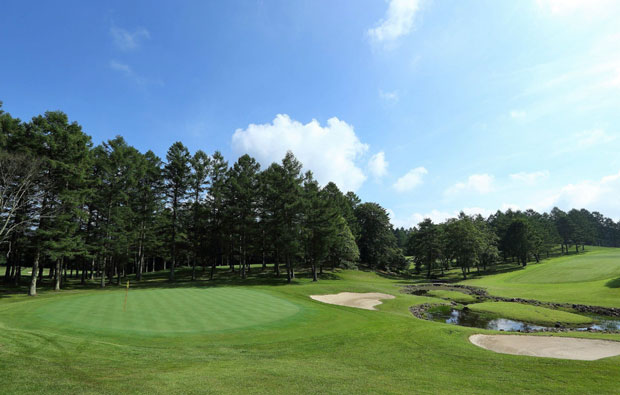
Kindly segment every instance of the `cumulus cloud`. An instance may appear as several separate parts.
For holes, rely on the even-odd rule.
[[[458,210],[452,211],[434,209],[425,213],[421,213],[415,212],[403,218],[396,216],[393,210],[389,209],[386,210],[390,217],[391,223],[396,227],[410,228],[416,226],[425,219],[429,218],[435,223],[441,223],[449,219],[458,217],[461,211],[470,216],[481,215],[486,218],[496,212],[498,210],[487,209],[476,207],[467,207],[459,211]],[[505,211],[508,208],[501,208]]]
[[[313,120],[306,124],[293,120],[287,114],[278,114],[271,123],[263,124],[250,124],[244,129],[237,129],[232,136],[232,147],[239,154],[247,153],[256,158],[263,166],[267,166],[273,162],[280,162],[289,149],[302,162],[305,170],[312,170],[318,181],[324,185],[331,181],[335,182],[339,188],[345,191],[355,191],[365,182],[366,176],[356,163],[368,149],[368,145],[361,142],[355,132],[353,126],[335,117],[328,119],[326,126],[321,126],[318,121]]]
[[[526,172],[521,172],[510,175],[511,180],[522,183],[529,184],[533,184],[540,180],[545,179],[549,177],[549,170],[542,170],[544,171]]]
[[[112,26],[110,29],[110,33],[116,46],[121,50],[126,51],[137,49],[142,41],[150,38],[150,34],[148,30],[144,28],[139,28],[132,32],[117,26]]]
[[[412,190],[423,182],[423,176],[429,172],[423,167],[418,167],[413,169],[398,179],[393,185],[394,189],[399,192],[406,192]]]
[[[576,183],[567,185],[563,187],[557,192],[544,199],[545,205],[544,210],[557,206],[563,209],[584,208],[594,211],[598,211],[617,220],[620,218],[620,191],[620,171],[618,173],[606,176],[598,180],[586,180]]]
[[[493,187],[494,180],[494,176],[487,174],[473,174],[468,177],[467,181],[463,182],[459,182],[448,188],[445,192],[446,195],[454,195],[458,194],[462,192],[474,192],[480,194],[486,194],[494,190],[494,185]]]
[[[414,22],[414,18],[420,7],[420,0],[390,0],[390,2],[385,17],[378,22],[377,26],[368,30],[368,34],[374,42],[391,42],[408,33],[412,30]]]
[[[387,170],[389,163],[385,159],[385,152],[381,151],[371,157],[368,163],[368,168],[371,174],[377,179],[382,177],[387,174]]]

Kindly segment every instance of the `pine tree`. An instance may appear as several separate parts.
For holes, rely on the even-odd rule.
[[[61,286],[62,272],[66,267],[66,261],[74,256],[85,252],[84,240],[78,232],[81,218],[85,215],[82,209],[87,191],[85,181],[88,167],[89,149],[91,145],[90,137],[83,133],[81,127],[75,122],[69,123],[67,116],[61,112],[46,112],[44,116],[34,117],[29,126],[32,136],[42,143],[38,146],[38,156],[42,159],[43,175],[48,180],[44,194],[45,207],[52,213],[49,218],[41,223],[38,232],[43,252],[51,261],[55,262],[54,274],[55,282],[54,290],[59,290]]]
[[[177,246],[179,229],[178,228],[178,219],[179,209],[186,196],[190,177],[190,167],[189,165],[190,155],[186,147],[180,142],[175,142],[169,149],[166,156],[167,162],[164,169],[167,197],[171,212],[171,224],[170,245],[171,257],[170,274],[169,278],[173,282],[175,278],[175,270],[177,254]]]
[[[211,158],[201,150],[198,150],[190,160],[191,170],[192,171],[189,182],[190,189],[190,193],[192,197],[192,217],[190,227],[190,231],[193,257],[192,262],[192,280],[196,280],[196,267],[204,237],[204,233],[206,233],[206,225],[202,220],[204,216],[204,193],[208,186],[208,181],[211,171]]]
[[[228,198],[232,229],[239,248],[240,276],[246,279],[247,272],[249,252],[252,240],[256,234],[257,229],[256,222],[258,214],[258,200],[256,192],[258,188],[260,165],[247,154],[240,157],[230,170],[227,186]]]
[[[225,192],[228,169],[228,164],[224,159],[220,152],[216,151],[212,156],[210,177],[211,182],[207,191],[207,204],[210,222],[208,229],[210,237],[209,242],[210,249],[214,251],[214,255],[211,266],[210,279],[213,279],[215,271],[217,265],[223,263],[224,247],[225,198]]]

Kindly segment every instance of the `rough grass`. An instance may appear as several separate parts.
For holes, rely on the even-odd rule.
[[[284,279],[274,280],[270,274],[256,273],[253,268],[252,277],[243,282],[234,275],[220,272],[216,281],[188,281],[188,272],[180,272],[176,284],[165,282],[166,273],[149,274],[136,292],[130,291],[128,305],[135,306],[138,291],[151,314],[173,315],[176,319],[166,320],[166,329],[145,313],[130,324],[117,310],[107,312],[113,325],[101,318],[97,309],[118,308],[124,296],[124,288],[112,286],[105,289],[67,290],[59,293],[45,292],[36,298],[3,295],[0,299],[0,380],[2,394],[23,393],[266,393],[522,393],[526,392],[615,393],[620,375],[620,357],[591,361],[570,361],[499,354],[473,346],[468,340],[470,334],[494,332],[415,319],[408,311],[409,306],[438,299],[399,293],[403,280],[361,271],[330,272],[318,283],[312,283],[308,277],[298,278],[294,284],[286,285]],[[378,306],[378,312],[321,303],[310,299],[309,295],[343,292],[386,292],[397,297]],[[245,318],[226,318],[234,328],[218,330],[209,324],[215,301],[202,292],[221,291],[219,303]],[[256,324],[261,315],[251,312],[262,303],[279,311],[275,320]],[[574,336],[620,339],[619,335],[575,334]],[[279,314],[290,305],[297,309],[293,315]],[[194,330],[185,334],[177,331],[191,324]]]
[[[506,297],[520,297],[554,302],[575,303],[614,307],[620,307],[620,248],[586,247],[586,251],[577,255],[573,255],[545,260],[538,264],[529,264],[526,268],[461,282],[464,284],[485,287],[491,294]]]
[[[561,323],[574,325],[591,323],[592,319],[589,317],[562,311],[536,306],[527,305],[518,303],[502,302],[485,302],[467,305],[472,311],[490,313],[495,314],[504,318],[512,319],[530,323],[550,325],[557,323]]]
[[[430,296],[451,300],[461,303],[469,303],[477,301],[474,296],[464,293],[456,291],[444,290],[430,290],[427,294]]]

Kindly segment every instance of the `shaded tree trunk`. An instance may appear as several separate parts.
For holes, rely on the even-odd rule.
[[[61,260],[57,258],[56,263],[55,270],[55,281],[54,290],[56,291],[60,290],[62,273],[61,264]]]
[[[39,262],[40,254],[38,250],[37,250],[33,264],[29,294],[31,296],[36,296],[37,292],[37,281],[39,273]]]

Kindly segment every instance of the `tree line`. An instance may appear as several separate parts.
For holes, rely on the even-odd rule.
[[[174,142],[162,159],[149,150],[143,153],[131,146],[120,136],[95,146],[80,125],[59,111],[46,112],[25,123],[3,111],[0,105],[0,246],[6,267],[4,282],[20,285],[23,268],[31,268],[29,295],[36,295],[38,282],[47,281],[58,291],[69,278],[78,278],[82,284],[95,281],[103,287],[131,274],[139,281],[145,272],[168,269],[171,282],[179,265],[191,267],[192,279],[197,279],[199,269],[213,279],[217,267],[224,266],[246,279],[249,270],[272,270],[276,277],[285,271],[288,282],[293,281],[297,269],[307,270],[316,282],[325,267],[355,267],[362,262],[370,268],[394,271],[405,269],[408,263],[397,243],[387,212],[377,203],[364,203],[352,192],[342,193],[333,182],[321,187],[310,172],[302,173],[302,164],[289,152],[281,161],[263,169],[254,158],[244,154],[231,166],[217,150],[211,156],[199,149],[192,154],[181,142]]]
[[[430,219],[426,219],[411,229],[400,228],[393,230],[398,243],[414,260],[416,273],[424,269],[428,278],[438,271],[442,274],[452,267],[460,268],[465,279],[472,268],[485,270],[498,263],[511,261],[523,266],[532,261],[538,262],[559,248],[559,254],[568,254],[572,246],[577,254],[586,245],[620,247],[620,222],[616,222],[598,212],[591,212],[585,209],[575,209],[565,212],[556,207],[548,213],[539,213],[533,210],[519,211],[508,210],[505,212],[499,211],[485,219],[481,215],[469,216],[462,213],[457,217],[435,225]]]
[[[67,115],[59,111],[47,112],[24,122],[3,111],[0,104],[0,262],[5,265],[4,283],[20,285],[24,268],[31,268],[29,293],[35,296],[38,282],[46,281],[58,291],[69,278],[78,278],[82,284],[97,282],[103,287],[130,275],[139,281],[145,272],[167,270],[172,282],[179,266],[190,267],[192,279],[205,275],[212,280],[221,266],[245,279],[251,270],[270,270],[278,277],[284,272],[289,283],[300,268],[317,280],[325,268],[365,266],[373,270],[406,271],[413,262],[413,271],[431,276],[459,267],[464,277],[474,268],[484,270],[504,261],[523,265],[547,257],[560,246],[560,253],[568,253],[573,246],[577,253],[585,244],[620,247],[620,224],[596,212],[573,209],[566,213],[557,208],[541,214],[532,210],[499,212],[486,218],[462,214],[439,224],[426,219],[412,229],[393,229],[387,211],[377,203],[363,202],[352,192],[342,193],[333,182],[321,187],[310,172],[302,173],[302,165],[289,151],[280,162],[263,169],[254,158],[244,154],[231,166],[217,150],[211,156],[199,149],[192,154],[181,142],[174,142],[162,159],[150,150],[142,153],[119,136],[95,146],[78,123],[69,121]]]

